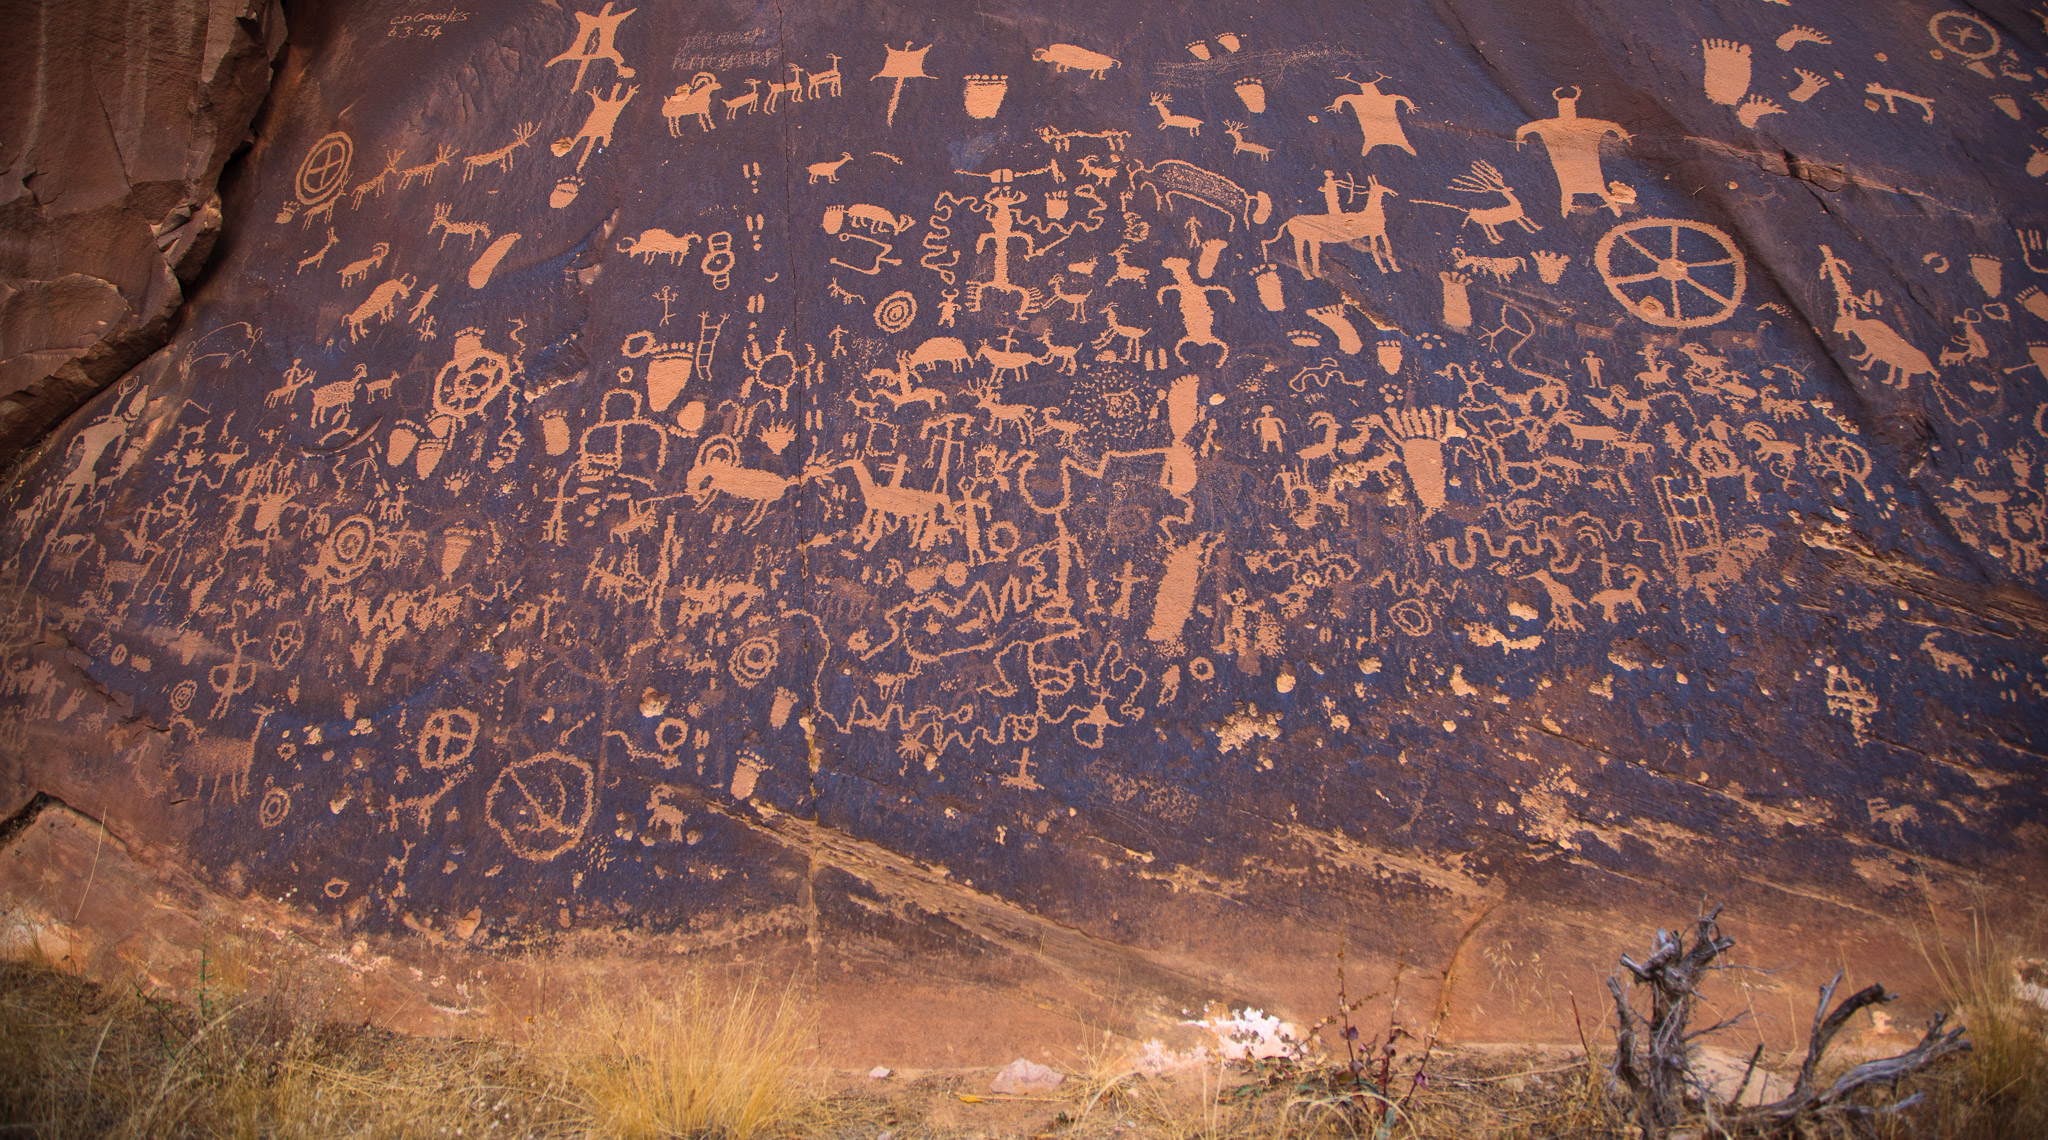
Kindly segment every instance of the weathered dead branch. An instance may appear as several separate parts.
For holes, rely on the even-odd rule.
[[[1822,1118],[1872,1117],[1897,1113],[1918,1102],[1919,1094],[1877,1105],[1853,1099],[1860,1090],[1895,1083],[1948,1055],[1970,1049],[1961,1029],[1944,1030],[1947,1014],[1936,1015],[1919,1044],[1905,1053],[1856,1065],[1822,1089],[1819,1075],[1828,1049],[1849,1020],[1863,1009],[1896,999],[1879,984],[1870,985],[1833,1004],[1841,973],[1821,988],[1806,1053],[1792,1091],[1777,1101],[1744,1109],[1740,1103],[1763,1055],[1761,1044],[1752,1054],[1739,1084],[1723,1101],[1693,1069],[1694,1043],[1739,1021],[1732,1017],[1699,1030],[1689,1027],[1700,984],[1718,957],[1736,944],[1718,930],[1719,906],[1698,918],[1689,942],[1684,933],[1657,930],[1649,957],[1641,963],[1624,954],[1619,961],[1636,987],[1649,990],[1648,1014],[1638,1009],[1619,975],[1608,978],[1616,1009],[1616,1055],[1611,1072],[1616,1083],[1626,1092],[1633,1117],[1647,1140],[1658,1140],[1683,1123],[1703,1125],[1714,1134],[1730,1137],[1767,1137],[1805,1134]]]

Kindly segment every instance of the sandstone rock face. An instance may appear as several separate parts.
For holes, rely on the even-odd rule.
[[[2044,866],[2048,677],[2048,209],[2041,208],[2048,87],[2038,20],[1831,5],[1657,14],[1602,2],[1454,0],[1395,18],[1314,2],[1124,12],[1095,5],[599,5],[468,11],[342,5],[300,17],[258,141],[226,204],[224,248],[175,340],[66,422],[7,487],[4,780],[15,805],[42,791],[110,823],[132,853],[185,865],[217,889],[292,901],[348,931],[495,949],[591,935],[685,950],[788,946],[932,1019],[972,980],[1055,1001],[1186,1010],[1238,997],[1299,1011],[1326,994],[1334,948],[1467,1036],[1571,1035],[1569,1005],[1621,942],[1715,893],[1756,959],[1832,972],[1836,944],[1883,959],[1910,946],[1896,916],[1962,890],[2024,898]],[[133,297],[51,269],[9,301],[8,319],[57,345],[141,311]]]
[[[284,42],[284,20],[275,0],[158,1],[143,3],[38,4],[16,15],[0,48],[0,191],[0,453],[10,457],[165,342],[185,287],[206,262],[222,222],[216,186],[225,162],[246,140],[252,118],[268,90],[271,61]]]

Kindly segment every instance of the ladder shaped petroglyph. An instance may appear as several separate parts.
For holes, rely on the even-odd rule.
[[[647,5],[579,3],[514,15],[476,50],[542,43],[475,71],[474,124],[392,83],[406,126],[355,109],[285,122],[249,177],[279,221],[222,263],[275,291],[267,307],[224,292],[152,379],[118,389],[28,461],[5,525],[0,577],[65,613],[67,642],[161,706],[181,793],[267,829],[374,825],[387,871],[338,877],[337,901],[423,890],[424,833],[472,828],[485,859],[615,875],[619,855],[671,850],[724,869],[720,810],[785,810],[827,764],[939,783],[968,817],[987,796],[1038,814],[1098,792],[1159,721],[1200,716],[1196,753],[1248,780],[1287,781],[1287,749],[1385,719],[1417,694],[1466,702],[1526,664],[1546,677],[1589,670],[1594,701],[1655,690],[1623,641],[1713,642],[1785,592],[1786,513],[1800,512],[1804,550],[1904,524],[1900,485],[1831,362],[1917,400],[1944,446],[1919,494],[1987,571],[2037,584],[2048,571],[2048,429],[2038,399],[2048,356],[2048,245],[2038,219],[1951,235],[1931,221],[1896,239],[1809,239],[1817,271],[1767,272],[1780,251],[1736,223],[1786,210],[1782,183],[1808,185],[1855,219],[1869,170],[1915,166],[1862,143],[1868,131],[2000,155],[2016,185],[2048,171],[2035,126],[2039,66],[1987,22],[1945,18],[1883,70],[1826,14],[1671,32],[1672,113],[1708,132],[1841,125],[1853,165],[1709,179],[1639,140],[1652,95],[1545,67],[1539,120],[1443,81],[1450,56],[1370,60],[1275,35],[1112,33],[1083,20],[967,52],[955,26],[703,30]],[[1954,632],[1909,641],[1917,686],[2014,706],[2039,676]],[[1845,660],[1778,683],[1844,724],[1845,748],[1883,732],[1890,684]],[[0,715],[70,724],[56,681],[6,665]],[[1963,68],[1989,92],[1967,104],[1923,68]],[[1288,703],[1235,711],[1254,687]],[[315,790],[304,766],[353,775]]]

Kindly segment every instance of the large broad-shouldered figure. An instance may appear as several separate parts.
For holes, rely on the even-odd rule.
[[[1621,207],[1633,201],[1634,194],[1619,183],[1610,185],[1603,176],[1600,148],[1604,139],[1611,135],[1623,142],[1631,142],[1633,137],[1616,122],[1579,117],[1576,106],[1581,90],[1574,85],[1570,97],[1562,94],[1567,88],[1560,87],[1552,92],[1557,104],[1557,116],[1524,124],[1515,134],[1518,146],[1532,134],[1540,138],[1547,148],[1560,189],[1560,216],[1569,216],[1575,199],[1582,194],[1596,197],[1619,217]]]

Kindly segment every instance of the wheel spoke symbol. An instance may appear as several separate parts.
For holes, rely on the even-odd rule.
[[[1595,250],[1595,264],[1613,296],[1636,317],[1656,326],[1676,328],[1700,327],[1725,321],[1739,307],[1746,284],[1746,263],[1727,234],[1713,225],[1674,219],[1642,219],[1617,226],[1602,237]]]

